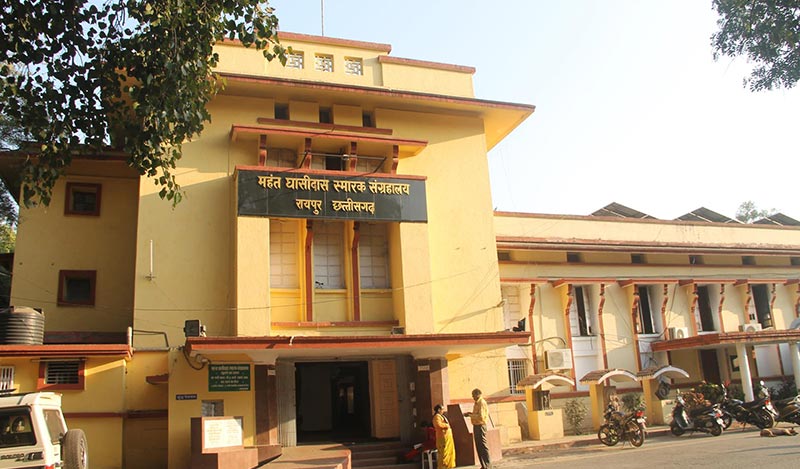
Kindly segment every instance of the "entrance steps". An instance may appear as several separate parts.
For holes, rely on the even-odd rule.
[[[389,441],[385,442],[355,443],[346,446],[351,452],[351,463],[353,469],[410,469],[419,467],[419,462],[402,463],[402,456],[410,450],[410,445],[397,441]]]

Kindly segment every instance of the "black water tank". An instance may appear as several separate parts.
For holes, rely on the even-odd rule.
[[[27,307],[12,307],[0,309],[0,345],[42,345],[44,334],[44,314],[40,311]]]

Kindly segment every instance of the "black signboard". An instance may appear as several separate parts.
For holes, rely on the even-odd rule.
[[[222,391],[250,391],[250,364],[209,364],[208,375],[208,388],[209,392]]]
[[[244,216],[287,217],[291,218],[427,222],[425,181],[420,179],[356,176],[343,172],[339,174],[302,172],[296,170],[287,171],[238,170],[238,215]]]

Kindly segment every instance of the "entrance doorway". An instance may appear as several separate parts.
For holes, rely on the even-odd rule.
[[[700,350],[700,358],[703,375],[706,382],[711,383],[720,384],[721,382],[719,362],[717,356],[717,351],[712,349],[713,350]]]
[[[369,378],[369,370],[367,361],[356,362],[330,362],[296,363],[295,381],[297,426],[297,442],[332,441],[350,441],[369,438],[371,433]]]

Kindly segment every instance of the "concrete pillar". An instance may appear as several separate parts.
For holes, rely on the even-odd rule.
[[[593,430],[597,431],[604,422],[605,398],[605,387],[604,383],[594,383],[589,386]]]
[[[432,408],[437,404],[442,404],[446,409],[450,402],[449,389],[449,379],[447,369],[447,362],[446,358],[432,358],[430,359],[422,359],[415,362],[416,369],[415,384],[416,382],[415,397],[415,406],[417,418],[417,424],[423,421],[431,422],[432,416]]]
[[[256,428],[255,441],[259,454],[259,460],[271,459],[281,454],[281,448],[278,438],[278,418],[276,369],[274,365],[255,365],[255,381],[254,385],[255,391],[255,422]]]
[[[800,388],[800,349],[797,342],[794,342],[789,344],[790,353],[792,362],[792,366],[795,383],[795,388]]]
[[[750,401],[754,400],[754,394],[752,384],[752,378],[750,369],[749,358],[747,352],[747,346],[743,343],[737,343],[736,346],[737,354],[741,376],[743,389],[745,397],[745,401]]]

